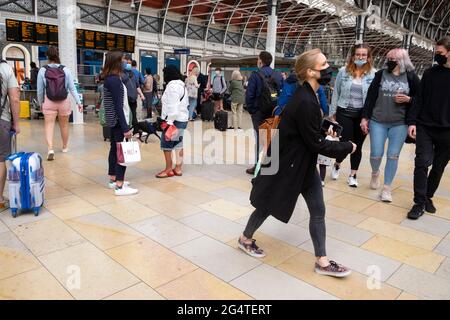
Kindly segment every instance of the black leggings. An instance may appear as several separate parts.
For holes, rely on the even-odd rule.
[[[356,151],[350,156],[351,170],[358,170],[362,157],[362,148],[364,141],[366,137],[363,133],[360,126],[361,118],[351,118],[343,115],[338,111],[336,114],[336,121],[343,127],[342,134],[340,141],[351,141],[357,145]],[[336,161],[338,163],[342,163],[346,157],[341,158],[337,158]]]
[[[302,194],[308,207],[310,215],[309,229],[314,248],[316,258],[326,256],[326,237],[325,214],[325,205],[323,197],[323,191],[320,178],[318,173],[316,170],[313,183]],[[251,239],[258,228],[260,227],[270,214],[268,210],[256,208],[250,217],[244,232],[244,236],[249,239]]]

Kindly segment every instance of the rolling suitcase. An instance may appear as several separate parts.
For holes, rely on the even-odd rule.
[[[228,112],[222,110],[217,112],[214,118],[214,128],[220,131],[226,131],[228,127]]]
[[[8,165],[8,180],[10,204],[11,213],[14,218],[16,218],[19,210],[24,211],[33,211],[37,217],[44,202],[44,190],[45,186],[44,179],[44,170],[42,164],[42,157],[37,153],[28,153],[20,152],[11,154],[6,160]]]
[[[211,100],[207,100],[201,104],[201,119],[204,121],[213,121],[214,119],[214,104]]]

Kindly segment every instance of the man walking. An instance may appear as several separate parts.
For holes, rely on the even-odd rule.
[[[272,55],[266,51],[261,51],[257,61],[257,65],[260,71],[252,73],[248,81],[248,86],[246,92],[246,103],[247,109],[251,116],[252,122],[256,137],[256,154],[255,161],[258,161],[259,149],[259,127],[267,117],[260,109],[259,100],[261,97],[263,90],[263,86],[268,85],[269,79],[274,80],[270,83],[275,83],[276,85],[277,96],[279,96],[280,90],[282,86],[282,77],[280,73],[273,70],[270,66],[273,59]],[[247,174],[253,175],[255,171],[256,165],[246,170]]]
[[[422,78],[419,92],[413,102],[413,106],[408,115],[407,122],[409,126],[409,135],[416,140],[416,152],[414,176],[414,205],[408,214],[408,218],[416,220],[426,212],[435,214],[436,210],[433,204],[432,199],[437,189],[446,166],[450,159],[450,41],[450,36],[437,41],[434,60],[437,64],[426,70]],[[432,168],[428,175],[428,168],[432,164]]]
[[[11,131],[13,131],[17,134],[20,133],[19,122],[20,99],[19,96],[19,86],[13,70],[6,61],[1,61],[0,64],[0,142],[0,209],[6,208],[6,203],[3,195],[6,179],[6,168],[5,159],[11,152]]]

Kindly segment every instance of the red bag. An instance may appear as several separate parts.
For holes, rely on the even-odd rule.
[[[178,128],[174,125],[170,125],[165,132],[165,137],[166,141],[174,141],[173,139],[178,136]]]

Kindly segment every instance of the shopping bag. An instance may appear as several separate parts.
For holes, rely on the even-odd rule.
[[[126,166],[132,166],[140,162],[141,160],[141,156],[139,144],[137,141],[133,141],[133,140],[128,141],[124,140],[123,142],[117,142],[117,161],[119,165]]]

